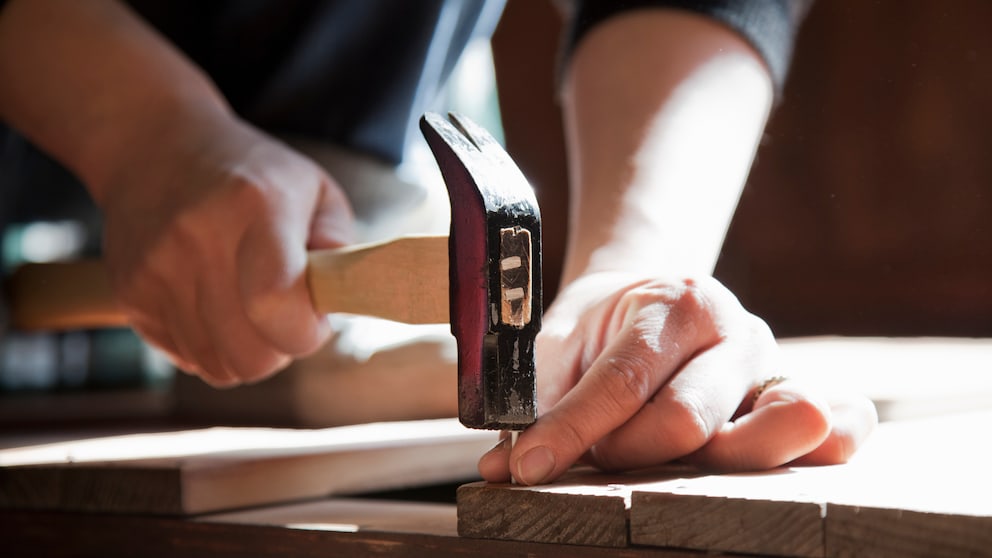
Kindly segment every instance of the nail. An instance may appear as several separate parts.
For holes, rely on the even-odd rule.
[[[509,437],[502,437],[491,449],[486,452],[486,454],[493,453],[505,450],[508,443],[510,439]]]
[[[554,470],[556,465],[556,460],[552,451],[547,446],[538,446],[526,452],[517,462],[517,472],[516,479],[524,485],[534,485],[543,483],[551,474]]]

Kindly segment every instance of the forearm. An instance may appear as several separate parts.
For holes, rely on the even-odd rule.
[[[767,69],[754,49],[730,29],[697,15],[671,10],[637,11],[612,18],[594,29],[574,51],[563,85],[563,103],[573,189],[568,250],[563,277],[564,285],[583,274],[600,271],[631,271],[657,276],[711,274],[745,180],[773,99],[773,86]]]
[[[100,204],[104,187],[122,159],[128,156],[134,146],[159,138],[177,118],[213,118],[227,113],[226,103],[204,74],[126,8],[114,0],[11,0],[0,13],[0,117],[77,174]]]

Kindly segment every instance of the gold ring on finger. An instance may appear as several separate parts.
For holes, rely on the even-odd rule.
[[[788,378],[784,376],[773,376],[763,381],[755,388],[751,399],[752,403],[756,402],[761,395],[770,388],[788,380]]]

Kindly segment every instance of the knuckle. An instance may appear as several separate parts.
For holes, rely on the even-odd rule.
[[[235,169],[226,177],[223,186],[219,191],[223,194],[218,201],[235,204],[240,209],[264,209],[271,201],[266,190],[259,181],[253,179],[245,172]]]
[[[223,376],[213,376],[203,373],[200,377],[212,387],[220,389],[226,389],[238,386],[240,383],[237,379]]]
[[[749,313],[748,318],[749,329],[752,339],[764,343],[774,343],[774,334],[771,328],[764,320],[757,316]]]
[[[330,336],[330,329],[325,319],[315,313],[311,306],[306,303],[283,297],[268,297],[267,300],[245,301],[245,308],[248,319],[248,327],[263,339],[265,343],[280,355],[285,354],[297,356],[305,356],[318,350]],[[266,357],[266,363],[279,361],[274,357]]]
[[[647,341],[639,340],[629,349],[611,356],[604,360],[604,380],[606,384],[604,395],[609,398],[617,409],[627,410],[639,408],[652,394],[651,368],[642,355],[651,350],[644,347]]]
[[[241,383],[237,378],[230,375],[224,371],[210,366],[204,366],[193,372],[197,375],[205,382],[211,386],[217,388],[231,388]]]
[[[196,204],[173,216],[168,228],[168,234],[162,234],[153,241],[152,248],[159,251],[173,249],[177,247],[188,248],[197,246],[197,240],[203,233],[203,227],[210,221],[204,217],[205,210],[202,204]]]
[[[590,440],[588,435],[578,422],[574,421],[558,421],[558,431],[555,436],[555,444],[559,447],[565,449],[565,457],[576,458],[582,454],[593,444],[595,440]]]
[[[704,325],[711,326],[715,323],[720,307],[717,299],[708,287],[707,283],[701,283],[691,279],[685,279],[678,290],[677,297],[672,304],[672,313],[682,322],[697,324],[697,327]]]
[[[803,426],[802,432],[808,439],[814,440],[817,445],[831,433],[831,416],[829,407],[811,398],[801,398],[788,403],[793,406],[795,415],[794,424]]]
[[[702,284],[693,279],[685,279],[677,282],[653,281],[631,289],[621,300],[629,315],[633,309],[648,309],[647,314],[656,316],[656,319],[662,319],[673,326],[698,328],[702,325],[712,323],[716,312],[717,304],[705,283]]]
[[[679,456],[685,456],[703,447],[712,436],[713,428],[705,410],[706,406],[700,401],[688,396],[681,396],[667,401],[666,420],[659,425],[655,433],[655,443],[667,448],[673,454]]]
[[[590,447],[587,454],[588,465],[589,464],[602,471],[617,472],[626,468],[626,464],[617,455],[616,450],[609,439],[605,439]]]
[[[229,367],[234,375],[242,382],[249,383],[257,382],[267,378],[288,365],[291,360],[289,356],[274,350],[261,350],[251,355],[245,354],[236,354],[230,355],[231,361]]]
[[[828,456],[832,464],[840,464],[847,463],[857,450],[857,443],[852,435],[845,433],[841,433],[833,437],[832,441],[831,454]]]

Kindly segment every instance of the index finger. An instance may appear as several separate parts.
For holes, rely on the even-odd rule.
[[[658,293],[648,289],[628,293],[624,325],[573,388],[549,411],[523,433],[509,456],[510,473],[519,483],[530,485],[546,482],[562,474],[600,439],[623,424],[638,412],[666,381],[700,350],[716,342],[720,334],[711,322],[697,319],[707,301],[690,286],[669,304],[660,304]]]

